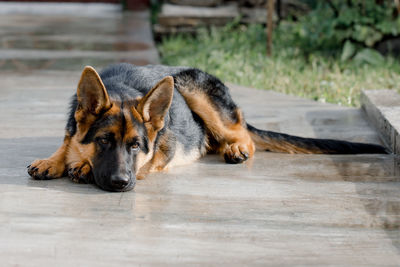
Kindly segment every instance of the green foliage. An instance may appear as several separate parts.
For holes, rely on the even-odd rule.
[[[351,41],[347,40],[344,45],[343,48],[343,50],[341,56],[341,61],[345,61],[352,57],[355,53],[356,52],[356,48],[354,44]]]
[[[378,52],[372,49],[366,48],[365,48],[358,52],[354,58],[354,61],[358,63],[368,63],[372,65],[380,65],[384,63],[384,59],[382,55]]]
[[[288,30],[287,32],[292,38],[292,42],[300,47],[306,55],[320,51],[326,54],[335,55],[342,51],[341,59],[348,60],[357,55],[357,53],[364,53],[357,58],[363,58],[372,52],[365,52],[364,48],[372,48],[386,37],[400,36],[400,17],[394,16],[395,10],[394,1],[383,1],[378,5],[375,0],[333,0],[331,1],[319,1],[315,9],[305,16],[300,18],[298,22],[290,24],[290,27],[286,26]],[[375,60],[367,60],[363,62],[370,63],[375,62]]]
[[[266,48],[265,29],[260,25],[243,26],[233,23],[222,29],[201,30],[197,37],[180,35],[164,39],[159,46],[163,64],[191,66],[200,68],[219,77],[224,81],[262,89],[270,89],[281,92],[300,96],[324,102],[329,102],[352,106],[359,106],[358,97],[361,89],[398,88],[400,81],[400,63],[392,57],[384,59],[373,50],[369,49],[357,56],[357,60],[349,61],[341,61],[339,57],[327,57],[319,53],[311,53],[305,58],[300,47],[293,43],[293,39],[288,34],[287,27],[292,27],[292,24],[284,24],[274,31],[274,52],[272,57],[266,57]],[[370,61],[372,57],[374,62],[365,64],[364,60]]]

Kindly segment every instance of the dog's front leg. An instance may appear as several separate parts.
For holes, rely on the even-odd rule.
[[[76,135],[71,138],[68,150],[66,154],[65,161],[68,176],[73,182],[80,183],[92,183],[93,179],[91,159],[94,153],[94,145],[92,144],[85,145],[80,143]]]
[[[65,161],[66,154],[70,143],[70,138],[68,134],[64,138],[63,144],[48,158],[44,159],[39,159],[32,162],[28,167],[28,173],[33,179],[42,180],[52,179],[59,178],[63,176],[66,168]]]

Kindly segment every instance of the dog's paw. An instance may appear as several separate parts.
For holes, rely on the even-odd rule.
[[[240,145],[236,143],[228,145],[227,146],[224,152],[224,158],[226,162],[226,163],[235,164],[241,163],[248,159],[249,157],[249,153],[246,148],[245,146]]]
[[[73,182],[80,183],[91,183],[93,182],[93,178],[90,165],[86,162],[75,162],[70,165],[68,171],[68,175]]]
[[[236,164],[241,163],[253,156],[254,152],[254,144],[251,142],[247,144],[240,143],[238,142],[234,142],[236,143],[226,144],[223,151],[223,155],[226,163],[232,164]]]
[[[42,159],[40,160],[36,160],[30,164],[27,168],[28,173],[33,179],[40,180],[45,180],[59,178],[63,176],[65,168],[65,166],[63,162],[59,162],[49,159]]]

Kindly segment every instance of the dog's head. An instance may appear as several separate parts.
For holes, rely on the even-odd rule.
[[[78,104],[74,115],[77,124],[75,137],[80,156],[89,162],[95,183],[104,190],[113,191],[128,191],[134,187],[139,170],[151,159],[153,147],[157,134],[164,126],[164,119],[171,104],[174,88],[174,82],[171,76],[165,77],[144,96],[130,97],[122,97],[117,93],[107,90],[97,72],[91,67],[86,67],[83,72],[77,90],[77,100]]]

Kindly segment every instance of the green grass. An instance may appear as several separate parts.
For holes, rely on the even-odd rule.
[[[265,53],[266,47],[265,32],[262,26],[258,25],[245,26],[233,24],[221,29],[201,30],[196,37],[180,35],[167,38],[162,41],[158,47],[162,57],[163,64],[172,65],[179,65],[196,67],[206,71],[218,77],[225,82],[230,82],[246,86],[276,91],[308,98],[324,102],[328,102],[351,106],[359,106],[360,89],[399,89],[400,81],[400,63],[395,58],[386,58],[384,62],[378,66],[373,66],[366,64],[358,64],[350,62],[344,63],[340,61],[339,57],[322,55],[317,53],[306,56],[298,49],[285,31],[284,27],[275,30],[273,56],[268,58]]]

